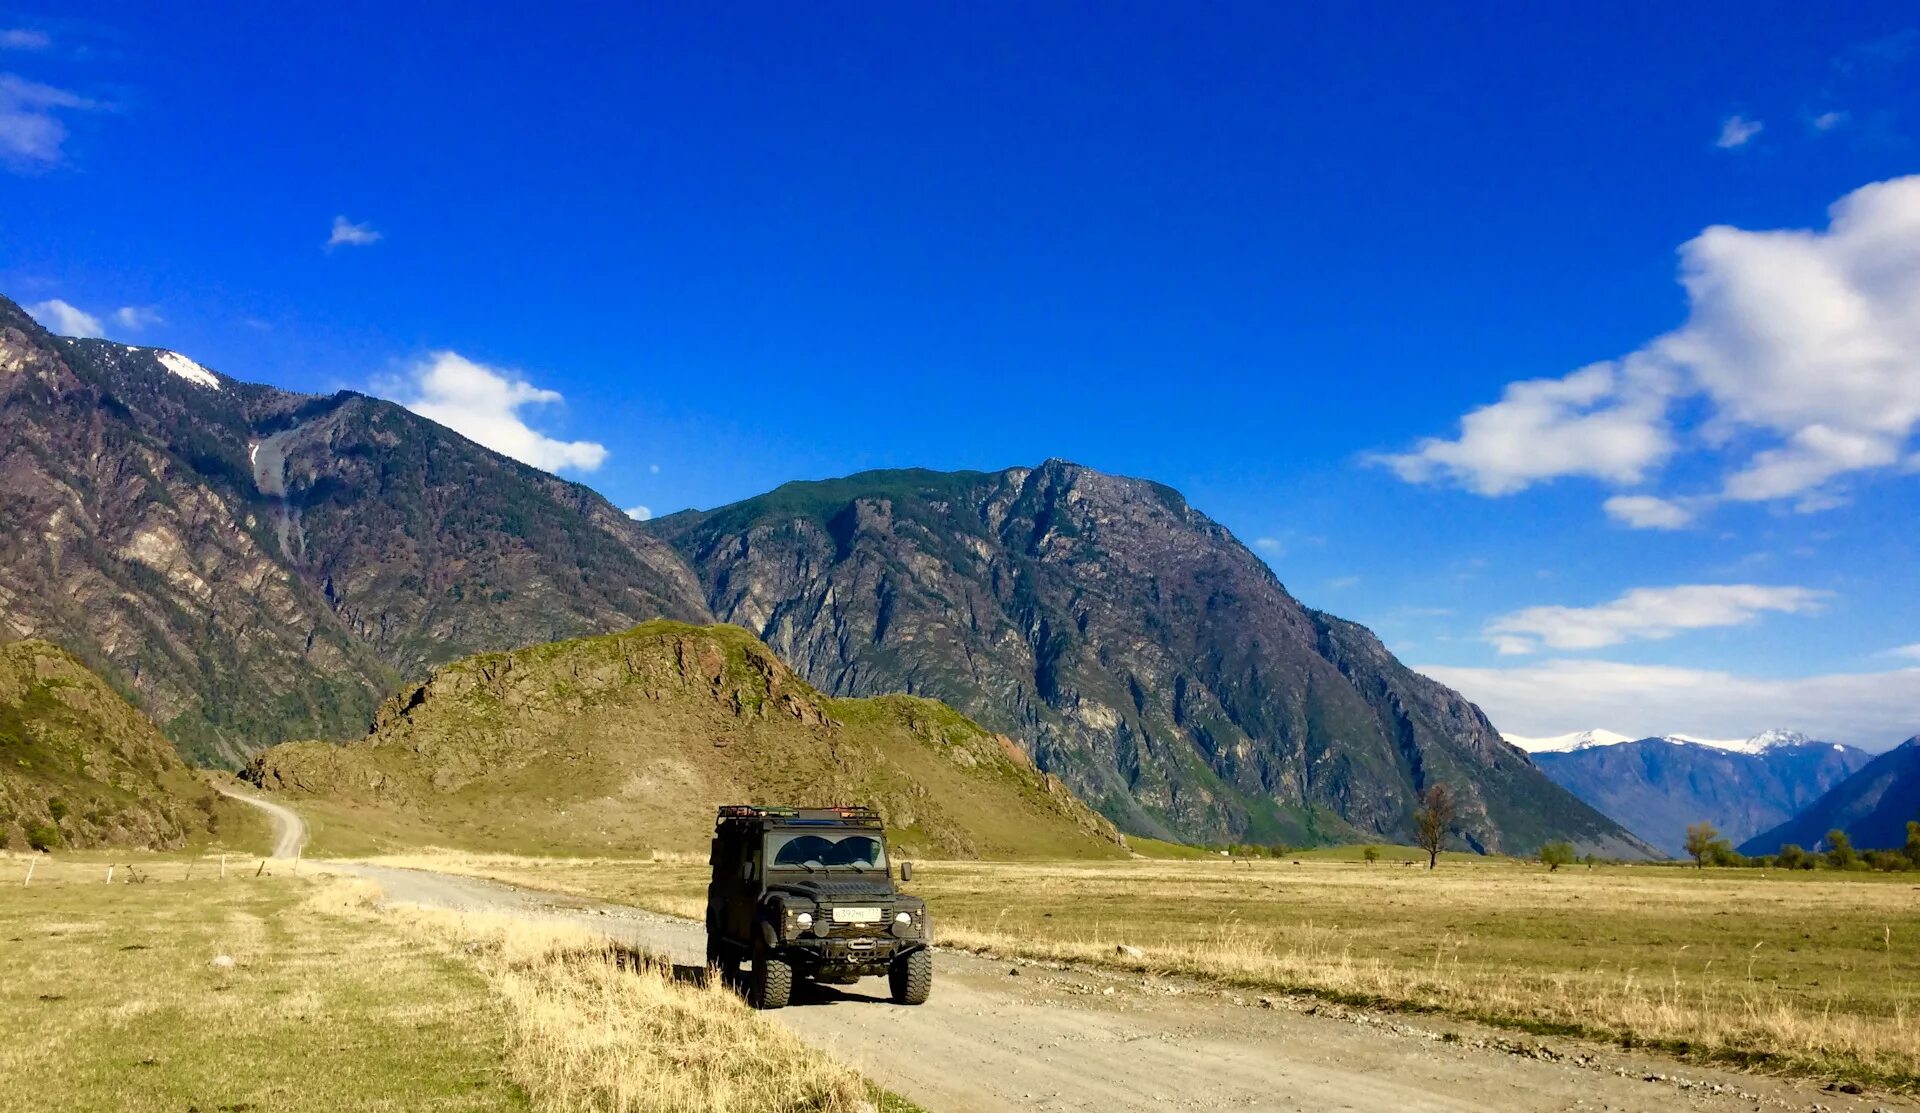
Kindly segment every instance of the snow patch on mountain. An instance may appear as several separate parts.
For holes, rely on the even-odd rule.
[[[200,386],[215,390],[222,389],[217,375],[190,359],[172,351],[160,350],[156,352],[156,358],[162,367],[174,375]]]
[[[1506,741],[1530,753],[1568,752],[1641,740],[1648,737],[1676,744],[1701,746],[1745,754],[1761,754],[1777,748],[1809,744],[1809,739],[1803,733],[1779,728],[1773,728],[1746,739],[1709,739],[1681,734],[1657,736],[1633,736],[1603,729],[1595,729],[1548,737],[1525,737],[1513,735],[1503,735]]]
[[[1506,741],[1530,753],[1547,752],[1567,752],[1599,746],[1613,745],[1637,740],[1632,736],[1601,729],[1593,729],[1555,736],[1536,738],[1524,737],[1508,734],[1503,736]]]

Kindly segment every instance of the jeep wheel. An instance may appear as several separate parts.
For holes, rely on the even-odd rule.
[[[755,1009],[779,1009],[787,1006],[790,1000],[793,981],[793,970],[790,964],[770,954],[763,948],[757,948],[754,957],[754,968],[749,1000]]]
[[[929,998],[932,985],[933,971],[930,951],[924,948],[893,960],[888,971],[892,1001],[904,1005],[920,1005]]]

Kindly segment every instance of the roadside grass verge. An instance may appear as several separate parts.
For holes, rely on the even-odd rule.
[[[326,915],[308,905],[314,882],[271,873],[258,879],[232,871],[224,884],[199,862],[189,883],[183,858],[148,858],[145,883],[127,884],[124,864],[108,886],[103,861],[44,860],[30,886],[23,886],[24,859],[9,859],[0,897],[0,1109],[233,1110],[516,1110],[528,1106],[501,1065],[507,1010],[470,966],[424,951],[378,924]],[[219,954],[233,959],[231,968],[212,964]]]
[[[913,889],[929,901],[939,946],[1011,956],[1071,962],[1146,975],[1181,975],[1231,987],[1462,1018],[1535,1033],[1579,1036],[1757,1069],[1870,1082],[1908,1092],[1920,1091],[1920,894],[1906,875],[1606,867],[1549,872],[1523,862],[1450,857],[1435,871],[1303,855],[1301,861],[1137,861],[1118,863],[918,862]],[[706,867],[683,861],[468,859],[439,863],[428,857],[411,863],[698,918],[702,907]]]
[[[294,873],[291,862],[230,858],[227,879],[219,879],[217,856],[147,855],[130,868],[121,855],[36,856],[32,884],[25,885],[25,855],[0,860],[0,1055],[0,1111],[60,1109],[168,1110],[599,1111],[606,1113],[916,1113],[913,1107],[758,1017],[717,980],[639,959],[583,928],[403,906],[379,908],[380,889],[369,881]]]
[[[415,941],[444,949],[473,963],[507,1007],[511,1033],[506,1059],[508,1073],[531,1095],[535,1110],[663,1111],[766,1113],[850,1113],[911,1108],[872,1089],[857,1073],[808,1047],[786,1029],[764,1022],[718,980],[636,956],[583,927],[527,921],[499,914],[461,913],[399,906],[383,913]]]

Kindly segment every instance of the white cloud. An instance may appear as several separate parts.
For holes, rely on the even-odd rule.
[[[62,160],[62,146],[68,134],[65,124],[56,113],[60,111],[85,111],[101,108],[97,102],[62,89],[30,81],[10,73],[0,74],[0,160],[17,170],[39,170],[57,165]]]
[[[1720,132],[1714,144],[1721,149],[1733,149],[1743,146],[1763,131],[1765,125],[1757,120],[1748,120],[1739,115],[1732,115],[1724,121]]]
[[[124,306],[115,310],[112,315],[114,322],[122,328],[131,331],[137,331],[165,323],[163,318],[153,307]]]
[[[1730,466],[1718,496],[1667,501],[1694,512],[1718,498],[1739,501],[1794,500],[1797,510],[1816,510],[1839,503],[1838,480],[1901,463],[1920,417],[1920,175],[1864,186],[1832,205],[1827,230],[1752,231],[1714,226],[1682,246],[1680,276],[1691,305],[1685,324],[1618,361],[1585,367],[1564,377],[1511,383],[1499,401],[1465,415],[1457,439],[1427,438],[1407,453],[1374,458],[1411,482],[1451,481],[1484,495],[1509,494],[1560,476],[1589,476],[1620,487],[1639,484],[1680,447],[1718,452]],[[1675,412],[1699,417],[1683,437],[1670,428]],[[1651,503],[1624,503],[1615,517],[1650,509]]]
[[[325,246],[329,250],[341,245],[356,246],[372,245],[382,239],[382,234],[367,223],[355,223],[343,215],[337,215],[333,221],[330,236]]]
[[[1886,655],[1906,658],[1920,661],[1920,643],[1914,643],[1886,651]]]
[[[1606,500],[1603,507],[1608,516],[1632,528],[1672,530],[1683,529],[1694,522],[1694,513],[1687,506],[1675,501],[1647,495],[1617,495]]]
[[[1595,364],[1561,379],[1535,379],[1508,384],[1499,402],[1476,409],[1462,418],[1460,439],[1426,438],[1412,452],[1373,457],[1411,483],[1451,479],[1484,496],[1514,494],[1539,481],[1561,476],[1582,475],[1623,484],[1639,483],[1651,468],[1667,459],[1674,446],[1665,421],[1666,399],[1670,389],[1659,369],[1648,360],[1618,364]]]
[[[51,299],[26,307],[28,312],[49,331],[60,335],[86,337],[100,337],[104,331],[101,319],[59,299]]]
[[[1417,670],[1457,690],[1481,706],[1501,730],[1524,736],[1548,736],[1600,725],[1637,737],[1681,733],[1710,738],[1748,737],[1770,727],[1786,725],[1820,739],[1882,750],[1920,731],[1920,667],[1885,672],[1785,678],[1740,675],[1723,671],[1557,658],[1514,668],[1462,668],[1426,665]]]
[[[1848,113],[1840,111],[1827,111],[1812,118],[1809,122],[1813,129],[1820,132],[1828,132],[1840,127],[1847,123],[1849,119]]]
[[[596,470],[608,453],[603,444],[587,441],[563,442],[536,431],[520,415],[527,406],[552,405],[565,401],[560,393],[535,387],[513,372],[474,362],[452,351],[441,351],[414,365],[396,391],[402,396],[395,399],[414,412],[446,426],[491,449],[543,470]]]
[[[1732,585],[1682,585],[1670,587],[1632,589],[1612,601],[1592,607],[1534,606],[1500,616],[1487,623],[1483,632],[1501,654],[1523,654],[1536,651],[1542,644],[1559,649],[1594,649],[1630,641],[1666,639],[1688,630],[1745,625],[1767,612],[1802,614],[1817,610],[1829,593],[1803,587],[1738,584]]]
[[[1285,549],[1284,545],[1278,538],[1263,536],[1255,540],[1254,545],[1258,549],[1276,556],[1284,555]]]
[[[630,518],[637,521],[648,521],[654,516],[650,508],[644,505],[638,505],[627,509],[623,512]]]
[[[15,28],[0,30],[0,49],[26,50],[31,51],[44,50],[51,45],[51,38],[45,32],[29,29]]]
[[[660,474],[661,470],[661,465],[655,463],[649,465],[649,470],[651,474]]]
[[[1361,577],[1357,575],[1348,575],[1334,578],[1328,581],[1329,589],[1342,590],[1358,585],[1361,581]]]

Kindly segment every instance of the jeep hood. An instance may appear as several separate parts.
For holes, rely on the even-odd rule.
[[[884,875],[863,876],[836,874],[830,876],[820,875],[770,881],[767,888],[770,893],[784,893],[804,898],[818,904],[836,904],[855,901],[896,902],[904,898]]]

